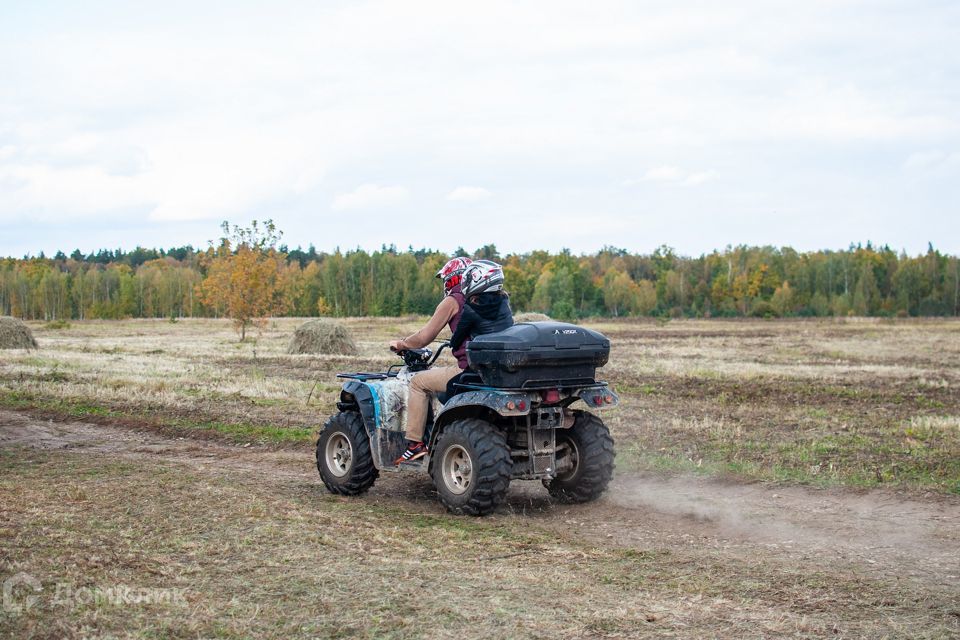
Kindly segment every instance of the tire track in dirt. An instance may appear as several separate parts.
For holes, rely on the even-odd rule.
[[[889,490],[859,491],[735,483],[702,477],[618,474],[602,500],[588,505],[555,504],[539,483],[515,482],[504,506],[489,518],[511,522],[525,519],[561,536],[579,538],[598,545],[627,548],[684,548],[741,558],[766,557],[828,568],[843,564],[865,574],[896,580],[904,579],[928,589],[960,595],[960,499],[932,494],[921,495]],[[204,472],[251,475],[259,482],[315,486],[319,495],[324,492],[309,451],[274,450],[186,438],[172,438],[152,432],[83,423],[42,420],[18,412],[0,411],[0,449],[62,450],[127,458],[146,458],[189,465]],[[383,473],[369,493],[358,499],[436,514],[443,514],[426,475]]]

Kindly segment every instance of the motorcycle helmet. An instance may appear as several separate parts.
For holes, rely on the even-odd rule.
[[[435,277],[443,279],[445,294],[449,294],[454,287],[461,283],[461,279],[464,272],[472,263],[471,259],[464,257],[455,257],[447,262],[437,273]]]
[[[504,275],[502,266],[489,260],[476,260],[463,273],[461,285],[461,290],[466,298],[486,292],[494,292],[502,290],[504,281]]]

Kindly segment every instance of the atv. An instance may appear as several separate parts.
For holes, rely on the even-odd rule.
[[[328,419],[319,433],[316,450],[317,469],[328,491],[342,495],[358,495],[370,489],[381,472],[408,471],[428,473],[443,505],[454,514],[484,515],[493,511],[504,499],[511,480],[541,480],[553,498],[572,504],[598,499],[611,480],[614,463],[614,444],[609,430],[597,415],[574,407],[583,402],[593,411],[618,405],[618,395],[604,382],[595,380],[596,367],[607,363],[610,342],[600,333],[564,322],[519,323],[502,332],[480,336],[468,343],[468,358],[472,371],[451,382],[446,393],[438,394],[428,413],[424,438],[429,454],[411,463],[393,464],[405,449],[405,410],[410,377],[432,366],[448,343],[434,353],[429,349],[411,349],[397,353],[404,360],[382,372],[337,374],[344,381],[337,406],[339,412]]]

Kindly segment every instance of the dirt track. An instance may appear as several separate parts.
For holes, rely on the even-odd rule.
[[[493,518],[511,522],[523,517],[560,535],[577,537],[598,545],[628,548],[668,547],[691,549],[748,561],[754,558],[828,568],[842,566],[858,574],[909,581],[927,591],[960,595],[960,499],[880,490],[866,492],[732,483],[698,477],[665,477],[619,474],[605,497],[595,504],[571,507],[552,503],[545,491],[536,483],[515,483],[505,505]],[[145,457],[185,464],[207,473],[255,475],[284,492],[284,485],[314,484],[319,495],[325,494],[309,451],[271,450],[165,436],[152,432],[74,422],[52,422],[9,411],[0,411],[0,448],[23,447],[135,458]],[[369,494],[355,500],[407,505],[412,511],[442,514],[427,477],[384,473]]]

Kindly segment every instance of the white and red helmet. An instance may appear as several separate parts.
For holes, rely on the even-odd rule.
[[[463,273],[461,285],[461,290],[464,296],[468,297],[486,292],[494,292],[502,290],[504,282],[504,274],[502,266],[489,260],[476,260]]]
[[[435,277],[443,279],[445,293],[449,294],[452,289],[461,283],[462,276],[465,271],[472,263],[471,259],[464,257],[455,257],[447,262],[437,273]]]

